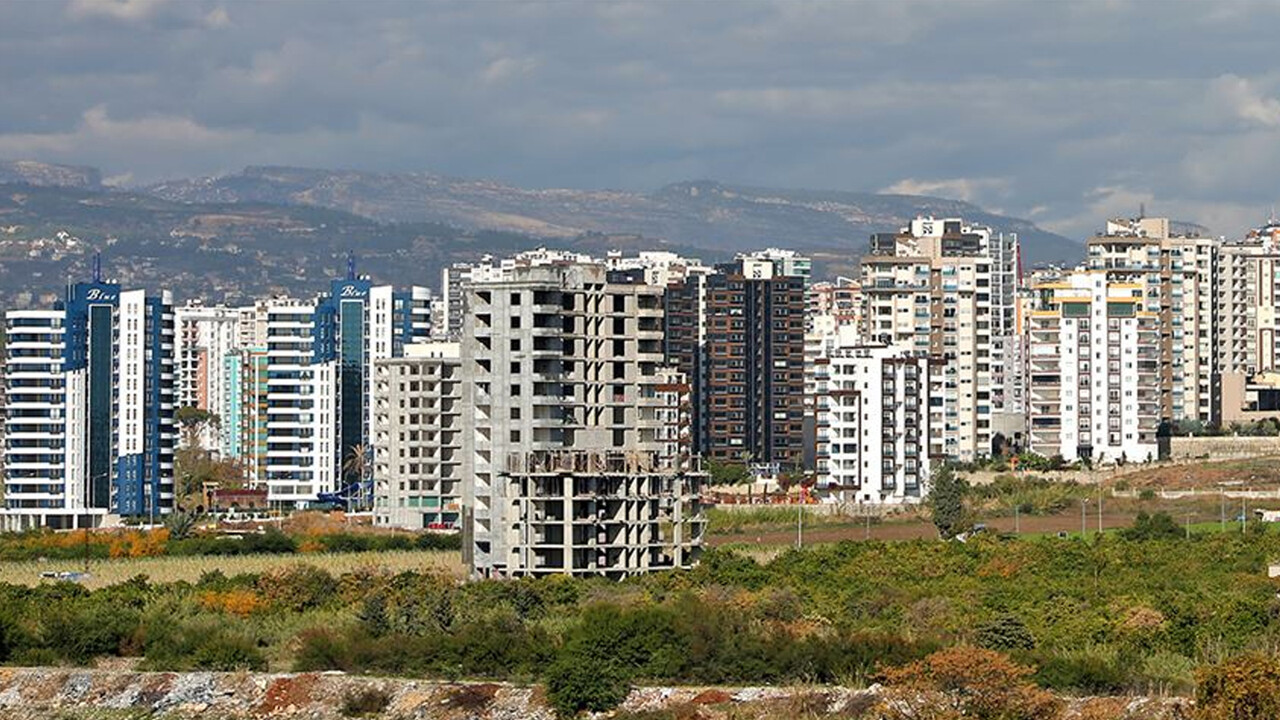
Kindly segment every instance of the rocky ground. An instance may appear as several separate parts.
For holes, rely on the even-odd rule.
[[[56,718],[70,720],[113,720],[198,718],[209,720],[288,718],[324,720],[352,717],[393,718],[397,720],[555,720],[539,688],[476,683],[461,684],[349,676],[341,674],[147,673],[130,671],[33,668],[0,668],[0,719]],[[877,689],[811,688],[639,688],[632,692],[619,714],[696,720],[810,718],[869,718],[877,699]],[[1068,717],[1075,720],[1180,720],[1186,716],[1184,701],[1177,699],[1093,698],[1072,701]]]

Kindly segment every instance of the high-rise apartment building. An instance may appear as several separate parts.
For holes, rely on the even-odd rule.
[[[1159,324],[1159,389],[1162,420],[1171,422],[1195,418],[1209,423],[1217,413],[1218,401],[1215,397],[1215,337],[1217,332],[1213,310],[1219,242],[1213,239],[1173,233],[1168,218],[1142,218],[1108,221],[1104,232],[1087,240],[1087,269],[1104,272],[1109,282],[1142,284],[1142,309],[1157,316]]]
[[[690,566],[700,550],[703,524],[698,494],[702,476],[691,458],[670,456],[670,396],[674,389],[662,360],[662,288],[639,283],[615,281],[602,264],[558,263],[517,267],[502,278],[469,284],[461,347],[463,387],[464,556],[475,574],[483,576],[521,576],[553,574],[624,576],[654,569]]]
[[[804,365],[806,290],[809,267],[807,259],[775,251],[739,257],[736,262],[716,266],[716,272],[705,277],[705,324],[704,375],[698,399],[705,435],[701,445],[704,455],[719,460],[744,460],[771,468],[775,472],[801,469],[804,462]],[[678,368],[688,374],[688,367]]]
[[[1149,309],[1146,283],[1112,281],[1104,270],[1074,272],[1038,285],[1039,303],[1030,318],[1030,404],[1031,450],[1043,456],[1059,455],[1069,461],[1117,462],[1154,460],[1160,456],[1159,437],[1163,401],[1168,394],[1167,384],[1162,386],[1161,312]]]
[[[224,359],[223,370],[227,390],[220,412],[219,428],[223,458],[240,462],[246,480],[253,486],[265,482],[268,444],[268,355],[265,347],[247,347],[230,352]]]
[[[824,488],[849,502],[875,504],[918,502],[927,495],[934,456],[941,456],[941,443],[932,446],[929,407],[933,377],[928,356],[882,345],[858,345],[856,337],[846,332],[843,342],[838,333],[821,352],[815,367],[816,466],[818,487]]]
[[[1017,363],[1011,367],[1008,361],[1020,350],[1018,316],[1019,251],[1016,236],[994,234],[989,228],[970,225],[959,219],[918,218],[896,235],[880,234],[872,236],[871,253],[862,259],[861,289],[866,298],[864,323],[866,340],[938,359],[942,393],[935,399],[933,431],[941,436],[945,455],[965,460],[990,455],[1002,437],[1007,441],[1025,431],[1025,409],[1018,404],[1021,382]]]
[[[67,528],[101,525],[108,516],[154,516],[171,511],[174,502],[173,453],[176,436],[174,424],[174,316],[170,293],[128,289],[96,279],[68,286],[65,300],[46,310],[20,310],[7,313],[6,404],[5,490],[3,524],[8,529],[39,527]]]
[[[235,390],[226,374],[228,357],[240,349],[254,346],[260,335],[265,343],[265,307],[256,305],[246,307],[206,306],[197,300],[175,309],[176,337],[177,397],[178,407],[192,407],[220,415],[228,402],[228,395]],[[228,435],[219,429],[220,423],[207,425],[191,438],[205,449],[218,451],[225,455],[230,451],[223,441]]]
[[[373,421],[373,364],[376,360],[401,356],[405,345],[427,339],[430,332],[430,294],[424,287],[398,291],[389,286],[376,286],[350,269],[346,279],[332,281],[330,292],[311,301],[278,299],[268,304],[268,418],[267,485],[272,504],[301,505],[317,501],[321,494],[344,493],[350,486],[363,484],[368,468],[354,468],[353,459],[363,457],[366,465],[372,462],[371,428]]]
[[[1277,363],[1280,346],[1280,319],[1277,312],[1280,299],[1280,222],[1272,218],[1268,223],[1247,233],[1244,238],[1222,243],[1219,251],[1214,298],[1213,315],[1216,325],[1216,365],[1215,388],[1218,392],[1220,414],[1211,421],[1222,426],[1274,415],[1280,408],[1280,367]]]
[[[450,531],[461,529],[462,461],[462,424],[460,354],[459,343],[437,342],[406,345],[403,357],[381,359],[374,363],[374,518],[377,526]]]

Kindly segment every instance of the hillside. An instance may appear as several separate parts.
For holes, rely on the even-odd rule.
[[[341,211],[303,205],[178,203],[144,194],[63,187],[0,184],[0,308],[24,307],[57,299],[67,279],[87,278],[93,252],[102,251],[105,274],[128,285],[171,288],[179,300],[201,296],[213,301],[241,302],[272,293],[315,294],[344,269],[347,250],[356,251],[360,270],[384,282],[437,284],[440,267],[453,261],[472,260],[485,252],[508,253],[538,244],[537,238],[507,233],[463,230],[431,223],[382,223]],[[560,244],[597,252],[609,241],[605,238],[585,238]]]
[[[1028,264],[1079,260],[1083,251],[1080,244],[1040,229],[1028,221],[993,214],[969,203],[932,197],[814,190],[789,190],[733,186],[707,180],[672,184],[650,193],[603,190],[529,189],[486,180],[469,180],[424,173],[395,174],[282,167],[250,167],[239,173],[222,177],[179,180],[152,185],[146,191],[170,201],[208,203],[270,202],[328,207],[388,222],[435,222],[468,229],[488,229],[566,239],[587,232],[636,234],[692,247],[737,250],[779,245],[845,258],[862,252],[871,233],[895,230],[917,215],[959,216],[1004,231],[1020,234]]]

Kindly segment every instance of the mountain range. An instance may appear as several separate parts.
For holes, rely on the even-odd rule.
[[[518,232],[546,238],[571,238],[590,232],[632,234],[694,247],[741,250],[770,246],[860,254],[871,233],[895,230],[917,215],[956,216],[1006,232],[1018,232],[1027,258],[1034,263],[1077,260],[1080,245],[1026,221],[1002,216],[965,202],[925,196],[745,187],[705,180],[674,183],[650,193],[605,190],[531,189],[485,180],[471,180],[424,173],[379,173],[282,167],[249,167],[239,173],[220,177],[177,180],[148,186],[147,193],[179,202],[258,202],[310,205],[338,209],[385,222],[436,222],[464,228]]]
[[[608,250],[668,249],[711,262],[730,258],[735,251],[771,246],[795,248],[814,256],[816,276],[854,273],[870,233],[895,230],[917,215],[957,216],[1020,236],[1027,266],[1055,262],[1076,263],[1083,257],[1082,244],[1043,230],[1028,221],[997,215],[965,202],[921,196],[744,187],[709,181],[680,182],[646,193],[600,190],[536,189],[422,173],[382,173],[278,167],[250,167],[241,172],[214,178],[180,179],[132,189],[105,186],[97,169],[18,161],[0,163],[0,307],[14,307],[47,302],[58,294],[65,280],[86,275],[93,252],[102,251],[108,273],[126,283],[167,286],[179,296],[237,303],[272,292],[310,296],[343,268],[347,250],[358,253],[361,271],[385,282],[436,285],[439,269],[449,263],[543,245],[601,254]]]

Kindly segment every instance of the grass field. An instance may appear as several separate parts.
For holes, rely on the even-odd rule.
[[[317,566],[337,575],[366,567],[382,568],[390,572],[440,570],[462,577],[463,571],[460,554],[456,552],[431,550],[426,551],[368,552],[357,553],[166,557],[91,561],[89,569],[90,577],[82,583],[88,588],[98,588],[128,580],[140,574],[145,575],[155,582],[197,581],[204,572],[218,570],[229,576],[242,573],[258,573],[303,564]],[[83,565],[78,561],[59,560],[55,561],[0,562],[0,582],[31,586],[54,581],[41,578],[41,572],[82,571]]]

